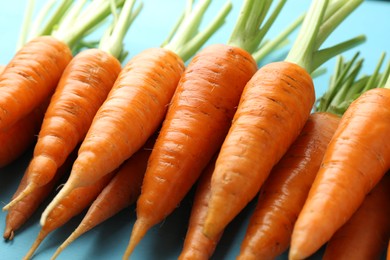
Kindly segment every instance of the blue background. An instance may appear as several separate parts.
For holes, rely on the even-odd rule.
[[[330,37],[325,43],[324,47],[342,40],[361,34],[367,35],[367,41],[362,45],[344,54],[350,58],[358,49],[365,60],[361,73],[371,73],[383,51],[390,53],[390,3],[386,1],[365,1]],[[127,245],[132,226],[135,220],[135,207],[130,207],[108,221],[92,230],[77,240],[60,255],[57,259],[120,259]],[[173,1],[144,0],[144,7],[125,38],[126,48],[130,53],[127,59],[146,48],[159,46],[164,40],[185,5],[185,1]],[[132,259],[176,259],[181,249],[185,235],[193,191],[186,198],[181,204],[179,208],[162,223],[150,230],[135,250]],[[5,64],[11,59],[15,52],[15,48],[24,13],[25,1],[19,0],[0,2],[0,64]],[[13,241],[0,241],[0,259],[21,259],[33,242],[39,230],[39,213],[43,208],[39,210],[17,234]],[[245,231],[249,215],[254,205],[253,201],[231,224],[227,229],[212,259],[234,259],[238,252],[240,243]],[[9,201],[17,186],[31,156],[31,150],[13,164],[0,170],[0,205],[4,205]],[[73,230],[81,219],[79,215],[63,227],[52,233],[41,245],[36,252],[34,259],[49,259],[57,247]],[[268,35],[273,36],[307,9],[311,1],[307,0],[295,1],[289,0],[285,7]],[[233,27],[240,8],[241,0],[232,0],[233,8],[224,27],[211,38],[207,44],[226,42]],[[327,87],[330,73],[333,71],[334,59],[324,64],[329,72],[315,79],[317,96],[321,95]],[[224,1],[213,1],[205,18],[206,23],[212,18]],[[4,230],[6,212],[0,212],[0,232]],[[267,59],[262,63],[283,58],[286,52],[282,52]],[[41,6],[44,1],[38,0],[37,7]],[[320,258],[320,251],[312,258]],[[280,259],[286,259],[285,253]]]

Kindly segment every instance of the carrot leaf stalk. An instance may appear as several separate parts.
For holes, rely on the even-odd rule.
[[[361,43],[365,40],[365,36],[360,36],[328,48],[324,50],[319,49],[320,47],[326,39],[335,29],[355,8],[361,4],[362,0],[343,1],[335,1],[321,0],[319,1],[314,1],[308,12],[309,16],[305,18],[301,29],[286,59],[286,60],[297,64],[304,68],[309,72],[313,71],[325,62],[336,55]],[[331,13],[332,10],[339,6],[340,2],[343,2],[343,6]]]
[[[227,1],[213,20],[203,31],[199,32],[199,27],[206,11],[212,0],[203,0],[196,6],[192,10],[192,1],[188,0],[187,7],[182,17],[181,16],[168,38],[161,46],[176,53],[185,61],[192,57],[195,53],[210,37],[214,33],[223,25],[228,14],[231,10],[232,6],[231,2]]]
[[[29,29],[31,22],[32,16],[32,12],[34,7],[35,1],[33,0],[28,0],[27,3],[21,29],[21,33],[20,33],[16,48],[18,50],[26,43],[27,33]]]

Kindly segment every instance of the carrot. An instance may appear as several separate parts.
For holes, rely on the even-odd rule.
[[[4,72],[5,66],[4,65],[0,65],[0,74],[2,74],[3,70]]]
[[[222,232],[215,237],[211,238],[205,236],[202,231],[210,192],[210,187],[211,175],[214,169],[215,157],[208,165],[202,173],[198,181],[193,203],[187,231],[182,250],[178,258],[179,260],[190,259],[210,259],[222,235]]]
[[[90,205],[108,183],[113,176],[115,172],[112,172],[92,185],[91,186],[83,187],[76,189],[61,201],[55,209],[49,214],[47,222],[42,226],[40,231],[36,239],[31,247],[23,259],[30,259],[43,240],[47,237],[48,234],[63,225],[73,217],[79,214],[89,205]]]
[[[272,2],[246,1],[244,6],[246,10],[237,23],[240,28],[233,31],[232,36],[233,40],[227,44],[213,44],[200,51],[191,61],[181,78],[171,102],[166,116],[149,161],[143,184],[141,195],[137,202],[137,217],[124,258],[128,258],[135,247],[150,228],[161,221],[173,211],[188,192],[199,177],[201,173],[220,146],[228,130],[243,88],[257,69],[257,64],[251,55],[257,48],[264,34],[270,26],[285,2],[281,0],[272,16],[267,22],[264,30],[259,28]],[[242,39],[253,33],[248,41]],[[252,19],[256,19],[252,26],[248,25]]]
[[[101,42],[101,48],[97,49],[89,49],[81,52],[75,56],[65,69],[47,110],[39,133],[37,143],[34,149],[34,154],[26,172],[28,185],[7,205],[3,209],[7,210],[36,189],[45,185],[53,179],[57,170],[64,162],[73,149],[84,139],[85,135],[88,130],[97,111],[106,98],[121,70],[121,65],[118,59],[122,51],[121,47],[117,47],[118,43],[122,42],[125,33],[131,23],[127,21],[132,19],[131,11],[135,1],[126,1],[121,13],[120,18],[126,17],[126,20],[119,20],[117,25],[113,34],[116,38],[110,38],[104,37]],[[121,31],[120,39],[116,37],[117,31]]]
[[[333,11],[338,3],[318,0],[313,1],[306,15],[297,38],[288,55],[284,61],[269,63],[258,70],[245,86],[231,126],[222,146],[216,162],[211,184],[212,193],[209,202],[209,209],[204,227],[204,233],[208,236],[212,237],[221,232],[232,219],[255,197],[274,165],[278,162],[301,131],[311,111],[315,98],[314,87],[310,73],[326,60],[362,41],[365,37],[359,37],[323,50],[317,50],[324,40],[337,26],[361,1],[344,1],[339,13],[336,17]]]
[[[386,260],[390,260],[390,238],[389,241],[387,249],[387,253]]]
[[[0,132],[0,142],[2,145],[0,149],[0,168],[5,166],[16,160],[19,157],[30,147],[36,142],[36,137],[39,131],[42,121],[45,112],[49,102],[49,100],[46,100],[29,114],[17,122],[12,126],[8,129]]]
[[[72,58],[72,54],[71,49],[77,41],[91,31],[90,29],[97,23],[96,16],[102,19],[107,16],[110,9],[109,3],[104,3],[98,8],[91,4],[95,8],[87,10],[78,18],[76,28],[67,23],[61,26],[49,36],[39,36],[32,39],[19,50],[7,65],[0,77],[0,130],[4,131],[29,113],[52,94],[65,68]],[[77,9],[81,8],[77,5]]]
[[[118,212],[134,203],[138,197],[141,191],[142,180],[146,169],[147,162],[153,146],[155,138],[152,137],[143,147],[130,158],[121,165],[117,173],[90,206],[88,211],[79,225],[66,240],[59,247],[54,254],[52,258],[53,259],[57,258],[60,253],[76,239],[94,227],[118,213]]]
[[[7,213],[6,219],[5,230],[3,236],[6,240],[12,240],[14,237],[16,231],[26,222],[53,190],[54,186],[58,183],[59,179],[66,175],[66,174],[70,172],[71,166],[76,156],[76,149],[68,158],[66,162],[59,168],[55,178],[45,185],[35,190],[31,193],[22,199],[16,206],[11,208]],[[20,185],[15,193],[14,197],[18,195],[23,189],[27,184],[27,179],[25,174],[21,181]]]
[[[168,106],[184,68],[184,60],[180,57],[185,57],[201,46],[210,35],[210,32],[198,36],[186,35],[184,42],[176,48],[150,48],[134,56],[123,68],[106,100],[99,109],[80,147],[78,157],[74,164],[70,177],[60,192],[49,205],[42,215],[41,221],[43,225],[47,215],[58,202],[75,188],[90,185],[121,165],[124,161],[133,155],[159,127],[165,115]],[[200,6],[187,13],[182,24],[192,32],[196,32],[200,21],[210,1],[202,1]],[[230,9],[230,5],[226,5],[221,14],[216,18],[215,23],[211,32],[217,29]],[[172,43],[184,40],[179,37],[173,39]],[[188,33],[179,27],[178,32]],[[184,48],[190,46],[194,48]]]
[[[293,231],[290,252],[291,259],[299,259],[307,257],[313,253],[332,237],[331,236],[349,219],[362,203],[367,193],[371,191],[384,175],[390,166],[390,155],[389,151],[390,145],[387,140],[386,134],[389,130],[386,119],[390,117],[390,111],[387,104],[390,98],[390,79],[384,88],[376,88],[368,90],[353,102],[342,117],[340,124],[325,153],[321,167],[317,175],[304,206],[298,218]]]
[[[327,244],[323,259],[379,259],[384,251],[390,237],[390,187],[390,174],[386,174],[370,193],[368,193],[360,207],[353,215],[332,237]]]
[[[296,219],[305,201],[311,185],[320,166],[324,152],[338,125],[339,117],[330,113],[322,112],[318,112],[310,115],[302,130],[297,138],[287,151],[280,161],[273,168],[260,193],[256,207],[250,219],[244,240],[241,245],[240,253],[237,259],[273,259],[284,252],[289,246],[292,230]]]

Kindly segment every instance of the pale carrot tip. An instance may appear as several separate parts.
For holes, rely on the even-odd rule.
[[[6,205],[4,206],[2,210],[5,211],[6,211],[13,207],[19,202],[22,200],[28,195],[33,192],[36,186],[33,184],[29,184],[29,185],[25,187],[26,188],[17,195],[19,196],[17,196],[13,199]]]
[[[33,244],[27,253],[23,258],[23,260],[26,260],[31,259],[31,258],[36,250],[39,246],[45,237],[46,237],[47,233],[45,233],[41,230]]]
[[[53,255],[50,259],[53,260],[57,258],[60,253],[76,239],[82,234],[85,232],[80,231],[80,226],[74,230],[70,236],[59,246]]]
[[[125,260],[129,259],[131,255],[135,248],[144,236],[149,229],[151,225],[146,221],[143,219],[138,219],[134,224],[129,243],[122,259]]]
[[[67,196],[69,195],[74,188],[74,187],[67,182],[62,188],[60,191],[49,204],[45,209],[41,216],[40,223],[41,226],[44,226],[46,222],[46,220],[51,211]]]
[[[292,247],[291,249],[290,247],[288,258],[290,260],[296,260],[305,259],[304,256],[303,258],[299,251]]]
[[[7,240],[12,240],[14,237],[14,230],[12,228],[8,227],[7,226],[3,235],[3,238]]]

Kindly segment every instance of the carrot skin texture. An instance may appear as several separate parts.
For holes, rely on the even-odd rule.
[[[204,233],[208,236],[214,236],[223,230],[226,226],[257,194],[272,168],[276,164],[299,134],[307,119],[315,99],[313,82],[310,76],[302,67],[290,62],[275,62],[267,65],[258,70],[245,87],[231,126],[217,159],[211,185],[212,193],[209,204],[209,209],[204,228]]]
[[[32,215],[53,190],[54,186],[57,184],[58,180],[70,172],[71,166],[76,156],[75,150],[68,158],[67,160],[58,170],[55,177],[50,182],[43,186],[35,190],[20,201],[13,207],[7,211],[5,230],[3,235],[4,239],[11,240],[13,239],[15,233],[23,224],[27,222]],[[13,196],[13,198],[17,196],[27,185],[27,177],[28,176],[24,175],[21,181],[21,183],[17,190]]]
[[[154,144],[154,138],[152,138],[138,151],[131,157],[121,165],[116,174],[93,202],[80,224],[67,240],[60,246],[55,254],[55,257],[71,243],[80,236],[116,214],[123,209],[134,203],[140,194],[142,182],[146,168],[147,162]]]
[[[390,142],[387,137],[390,127],[387,123],[390,118],[390,110],[387,105],[390,100],[390,89],[376,88],[364,93],[351,104],[343,116],[337,131],[332,139],[324,156],[323,162],[314,182],[304,206],[299,216],[293,231],[290,252],[291,259],[300,259],[305,258],[312,254],[328,241],[335,232],[349,219],[362,203],[366,195],[379,181],[390,167]]]
[[[48,97],[55,89],[63,71],[72,58],[72,53],[68,46],[64,43],[50,36],[42,36],[34,39],[29,42],[17,52],[13,58],[6,67],[0,77],[0,130],[4,130],[8,128],[28,114]]]
[[[0,131],[0,141],[1,145],[0,152],[0,168],[5,166],[15,161],[19,157],[30,147],[36,142],[37,138],[42,122],[45,112],[49,103],[49,100],[46,100],[29,114],[14,124],[9,128],[3,131]]]
[[[38,187],[47,183],[53,178],[57,168],[63,164],[70,153],[85,136],[97,111],[106,98],[116,79],[121,69],[119,61],[114,57],[98,49],[89,49],[78,54],[72,60],[65,70],[61,79],[48,107],[34,151],[34,156],[28,168],[29,181]]]
[[[221,237],[223,232],[212,238],[207,237],[203,233],[203,225],[206,216],[210,194],[210,187],[211,177],[214,169],[215,159],[213,159],[203,172],[199,179],[196,190],[187,231],[184,243],[183,248],[178,258],[179,260],[192,259],[205,260],[210,259]]]
[[[345,260],[350,259],[362,260],[367,259],[379,259],[386,248],[390,235],[390,174],[386,174],[383,178],[372,191],[368,193],[363,203],[346,224],[341,227],[332,237],[328,243],[323,258],[324,260],[335,259]]]
[[[101,179],[91,186],[83,187],[73,190],[68,196],[64,198],[58,206],[48,215],[48,219],[42,227],[37,237],[32,246],[23,259],[30,259],[40,244],[47,235],[51,232],[60,227],[70,220],[73,217],[79,214],[89,205],[90,205],[106,185],[107,185],[114,174],[114,172],[108,175]]]
[[[153,48],[144,51],[137,55],[123,68],[106,100],[100,108],[96,115],[84,141],[81,146],[69,180],[79,186],[87,186],[118,167],[127,159],[144,145],[146,141],[159,127],[166,113],[167,108],[184,68],[184,63],[174,52],[160,48]]]
[[[311,114],[300,134],[279,162],[273,168],[260,193],[256,207],[251,217],[245,236],[241,245],[240,253],[237,259],[274,259],[281,254],[288,248],[294,224],[304,203],[312,183],[320,166],[324,152],[338,125],[340,118],[334,114],[318,112]]]
[[[141,194],[137,202],[137,220],[146,223],[150,227],[160,222],[173,211],[191,188],[222,143],[229,127],[243,89],[246,83],[257,70],[257,65],[251,55],[242,49],[220,44],[216,44],[207,47],[193,58],[180,80],[150,158],[144,180]],[[141,236],[134,232],[134,239],[138,240]]]

